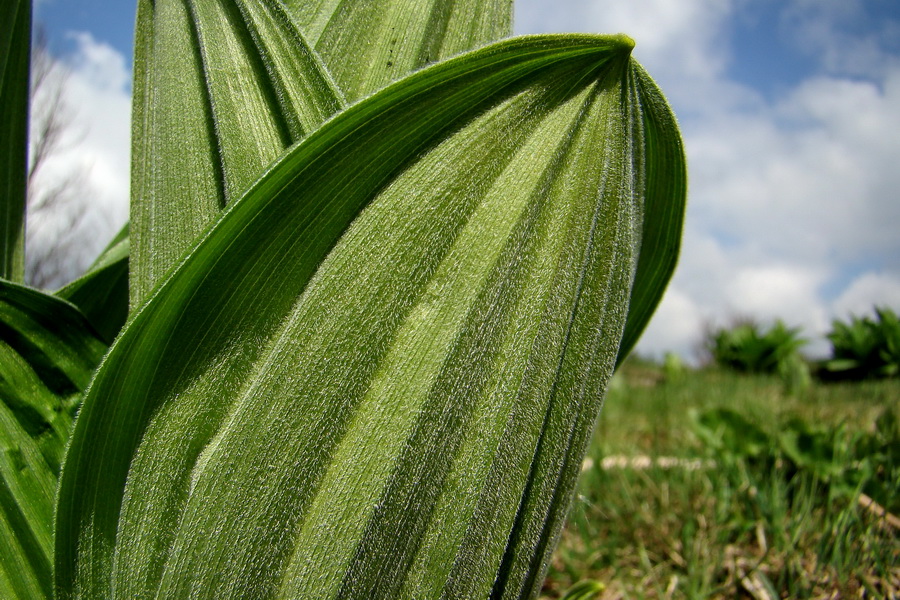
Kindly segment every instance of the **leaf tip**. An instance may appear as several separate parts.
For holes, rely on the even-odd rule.
[[[625,34],[620,33],[613,36],[614,40],[621,45],[622,49],[626,50],[630,53],[634,49],[635,45],[634,39],[629,36]]]

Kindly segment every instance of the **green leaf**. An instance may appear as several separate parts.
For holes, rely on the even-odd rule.
[[[639,339],[659,303],[675,269],[679,255],[687,193],[687,171],[683,145],[675,118],[664,97],[650,77],[643,73],[634,82],[633,91],[639,96],[634,100],[640,103],[659,103],[654,109],[643,111],[641,122],[645,144],[645,166],[647,183],[644,200],[645,209],[641,240],[640,257],[634,283],[625,331],[616,365],[625,359]]]
[[[129,303],[128,281],[129,253],[130,248],[129,227],[127,223],[110,243],[86,273],[57,291],[55,295],[76,305],[106,342],[111,343],[127,320]]]
[[[259,0],[139,0],[135,47],[134,102],[132,157],[131,305],[136,308],[217,218],[226,204],[241,194],[284,149],[314,129],[343,106],[343,101],[316,54],[308,46],[279,3]]]
[[[316,48],[348,99],[355,102],[413,71],[435,62],[511,35],[513,0],[285,0],[285,4],[311,44]]]
[[[0,598],[50,598],[52,585],[53,511],[57,478],[65,447],[72,428],[75,410],[106,345],[98,340],[84,318],[73,306],[54,297],[0,280],[0,548]]]
[[[418,72],[341,113],[281,158],[224,216],[127,325],[96,375],[76,425],[59,488],[55,574],[58,597],[373,598],[516,598],[536,595],[566,511],[622,335],[641,228],[643,193],[667,186],[644,173],[643,111],[666,108],[659,97],[639,102],[633,86],[654,90],[629,56],[631,40],[615,36],[543,36],[510,40]]]
[[[886,307],[875,307],[877,320],[870,317],[852,317],[850,322],[833,321],[833,330],[827,335],[833,346],[833,358],[823,363],[823,371],[819,374],[831,379],[861,379],[869,377],[891,377],[900,373],[900,320],[894,312]]]
[[[5,6],[0,24],[0,133],[0,219],[0,278],[22,282],[24,278],[24,237],[26,197],[27,147],[31,26],[31,0],[10,0]]]
[[[583,580],[576,583],[566,591],[561,600],[594,600],[598,598],[606,588],[605,584],[594,580]]]

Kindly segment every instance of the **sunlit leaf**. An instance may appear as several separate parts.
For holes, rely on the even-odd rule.
[[[217,0],[211,1],[139,0],[135,49],[135,80],[132,152],[131,258],[131,304],[137,307],[235,196],[241,194],[286,147],[302,137],[342,107],[343,100],[315,53],[310,49],[279,3],[260,0]]]
[[[10,0],[4,3],[3,14],[0,20],[0,278],[22,282],[24,275],[24,237],[26,193],[27,146],[31,23],[31,0]]]
[[[659,104],[651,110],[643,111],[641,124],[644,139],[647,183],[644,197],[645,213],[642,229],[639,263],[635,278],[626,326],[617,362],[621,363],[639,339],[660,301],[677,263],[680,247],[687,192],[687,171],[683,146],[673,114],[666,104],[664,97],[650,77],[643,73],[634,81],[634,90],[639,96],[641,102]]]
[[[630,56],[630,39],[595,36],[546,36],[510,40],[416,73],[339,114],[280,159],[224,216],[127,325],[98,372],[79,417],[60,483],[55,573],[60,598],[277,598],[519,598],[536,594],[566,511],[604,390],[617,357],[640,240],[645,192],[670,188],[674,204],[684,203],[676,172],[648,170],[643,122],[671,123],[665,103]]]
[[[426,65],[511,35],[513,0],[285,0],[285,4],[311,44],[316,48],[348,99],[354,101],[370,94],[409,73]]]
[[[106,348],[74,306],[51,296],[0,280],[0,549],[0,598],[50,598],[52,582],[51,571],[53,551],[53,508],[58,473],[77,407],[93,371]]]

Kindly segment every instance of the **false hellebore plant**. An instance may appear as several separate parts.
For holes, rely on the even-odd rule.
[[[0,91],[3,260],[0,290],[0,596],[7,598],[533,598],[538,594],[611,373],[645,328],[675,265],[684,208],[686,167],[676,123],[660,91],[630,55],[632,41],[625,36],[553,35],[510,38],[511,0],[139,0],[135,48],[131,221],[84,277],[51,295],[22,286],[30,1],[12,0],[0,27]]]

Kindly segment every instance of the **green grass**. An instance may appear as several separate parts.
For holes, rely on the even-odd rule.
[[[882,416],[887,412],[899,413],[900,383],[897,379],[846,384],[813,384],[799,394],[789,394],[778,376],[742,375],[716,370],[689,371],[667,379],[661,366],[633,360],[624,366],[608,395],[570,517],[545,586],[545,598],[559,598],[574,583],[591,578],[606,585],[597,598],[895,598],[900,596],[900,531],[859,504],[859,491],[864,490],[896,513],[900,494],[897,459],[900,443],[895,423]],[[696,460],[679,466],[603,467],[604,457],[672,457]],[[716,427],[721,416],[735,418],[730,428]],[[699,428],[700,415],[714,426]]]

